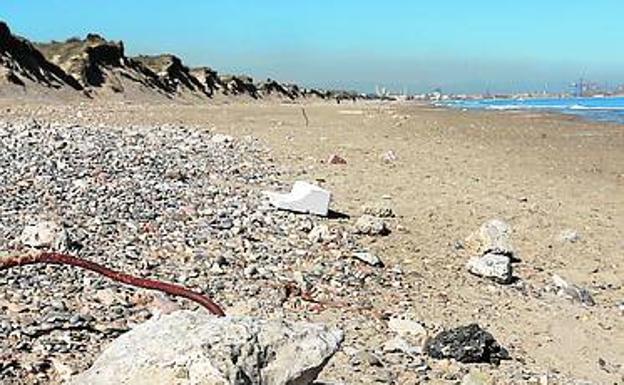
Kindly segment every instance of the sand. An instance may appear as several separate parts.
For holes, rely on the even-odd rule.
[[[275,161],[288,167],[283,179],[316,181],[334,193],[333,209],[357,219],[363,204],[384,200],[393,206],[398,217],[390,222],[392,232],[388,237],[368,239],[369,245],[388,265],[399,264],[413,279],[413,295],[421,306],[409,310],[420,321],[450,327],[475,321],[488,328],[501,343],[512,348],[517,359],[533,366],[598,383],[623,383],[624,347],[624,188],[624,127],[614,124],[594,123],[557,115],[504,112],[467,112],[434,108],[427,105],[379,103],[308,104],[244,103],[209,105],[106,103],[91,101],[71,105],[3,100],[0,104],[3,119],[31,116],[42,119],[112,124],[182,124],[236,136],[252,135],[261,139],[272,148]],[[490,218],[502,218],[513,227],[513,242],[521,259],[514,272],[521,283],[504,287],[468,274],[464,266],[468,256],[454,246]],[[588,308],[545,291],[555,273],[591,291],[598,305]],[[332,379],[345,376],[336,370],[346,358],[337,357],[323,375]],[[577,231],[581,239],[575,243],[560,241],[560,233],[568,228]],[[347,160],[347,165],[333,165],[326,162],[333,153]],[[379,305],[391,309],[400,306],[390,298],[378,298]],[[388,164],[381,159],[383,154],[392,150],[398,159]],[[304,125],[303,107],[309,119],[309,126]]]

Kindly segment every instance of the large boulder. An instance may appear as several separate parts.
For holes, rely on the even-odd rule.
[[[216,318],[203,312],[180,311],[152,319],[118,338],[104,351],[89,370],[73,379],[73,385],[103,385],[113,384],[136,385],[142,384],[213,385],[239,384],[258,385],[303,385],[312,383],[329,360],[338,349],[343,338],[342,331],[321,325],[273,320],[259,320],[251,318]]]

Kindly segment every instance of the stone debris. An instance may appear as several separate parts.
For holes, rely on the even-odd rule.
[[[71,254],[135,275],[185,285],[214,298],[231,315],[252,316],[256,319],[285,319],[289,322],[330,322],[345,331],[344,354],[337,355],[322,372],[321,379],[328,383],[423,383],[443,378],[458,384],[468,368],[425,356],[421,336],[393,332],[384,320],[411,318],[400,314],[439,315],[432,323],[469,315],[462,298],[449,294],[453,286],[465,284],[454,269],[449,270],[444,256],[429,257],[421,269],[398,265],[388,268],[372,268],[352,255],[367,249],[380,240],[353,235],[353,222],[271,209],[261,191],[285,189],[284,178],[291,169],[273,163],[273,154],[259,141],[249,137],[237,138],[225,145],[211,141],[214,135],[201,127],[173,125],[102,125],[93,107],[56,106],[50,112],[58,123],[48,123],[45,104],[39,123],[31,120],[0,122],[0,220],[0,258],[22,249],[21,234],[37,218],[53,218],[69,234]],[[0,383],[10,385],[59,384],[61,380],[86,371],[106,347],[138,325],[182,309],[196,309],[194,302],[125,286],[77,268],[51,266],[25,266],[0,272]],[[525,360],[523,341],[514,342],[520,358],[494,372],[497,383],[528,383],[545,375],[540,363]],[[349,359],[359,351],[366,351],[380,359],[384,366],[350,365]],[[517,304],[539,304],[541,300],[515,290],[504,292]],[[492,315],[504,310],[506,301],[493,300]],[[550,373],[547,378],[554,383],[572,383],[558,380],[568,376]],[[80,111],[92,124],[75,124]],[[184,367],[175,381],[187,381]],[[381,242],[375,249],[394,248]],[[448,279],[449,287],[436,285]]]
[[[356,366],[365,364],[369,366],[384,367],[382,360],[375,354],[371,352],[365,350],[361,350],[351,357],[350,361],[351,365]]]
[[[56,251],[65,251],[68,246],[68,236],[66,231],[59,223],[52,221],[43,221],[33,225],[25,226],[20,238],[22,244],[29,247],[50,249]]]
[[[336,154],[332,154],[328,159],[328,161],[326,161],[330,164],[337,165],[343,165],[347,164],[347,160],[342,157]]]
[[[324,326],[306,323],[282,321],[267,321],[249,318],[215,318],[203,312],[178,311],[169,315],[153,318],[113,341],[98,358],[90,369],[73,379],[72,385],[124,384],[129,385],[174,383],[179,385],[204,384],[305,385],[312,383],[340,346],[344,336],[341,331]]]
[[[558,291],[559,295],[565,296],[566,297],[585,306],[594,306],[595,302],[590,292],[586,289],[579,286],[575,284],[570,283],[557,274],[552,276],[553,283]]]
[[[212,136],[211,141],[212,142],[218,144],[224,144],[233,142],[234,138],[233,137],[229,135],[221,134],[217,133]]]
[[[472,257],[466,264],[467,269],[472,273],[478,276],[489,278],[495,281],[506,285],[512,281],[512,266],[510,258],[504,255],[488,253],[481,257]]]
[[[486,374],[482,372],[478,371],[471,371],[462,378],[461,385],[487,385],[492,384],[491,378]]]
[[[471,325],[457,327],[457,328],[441,332],[427,342],[425,349],[426,354],[434,358],[439,359],[453,358],[457,361],[464,363],[488,363],[497,364],[502,360],[509,359],[510,357],[506,349],[499,345],[499,344],[490,333],[481,328],[478,324],[469,324]]]
[[[356,222],[354,231],[356,234],[360,234],[372,236],[383,235],[388,235],[389,231],[383,219],[375,217],[374,216],[365,214],[359,218]]]
[[[331,233],[330,228],[326,225],[316,225],[308,234],[308,238],[311,242],[315,243],[332,241],[335,237]]]
[[[408,342],[404,337],[397,336],[383,343],[382,349],[384,353],[401,353],[406,354],[410,356],[416,356],[422,354],[423,350],[421,346],[414,346]]]
[[[280,209],[301,213],[309,213],[324,216],[328,215],[331,196],[330,192],[317,186],[304,181],[296,181],[294,184],[290,193],[285,194],[270,192],[265,192],[271,204]]]
[[[485,223],[474,233],[465,240],[465,247],[471,254],[481,256],[490,253],[498,254],[507,256],[513,259],[516,255],[510,239],[511,229],[510,225],[503,221],[498,219],[494,219]]]
[[[370,300],[389,292],[411,301],[412,289],[404,283],[405,276],[400,270],[371,268],[351,255],[365,249],[352,234],[352,225],[345,221],[336,221],[269,208],[261,191],[282,189],[284,171],[272,162],[272,154],[259,141],[247,137],[237,138],[226,146],[211,141],[213,135],[200,128],[179,125],[145,126],[112,126],[42,123],[26,120],[0,124],[0,190],[6,199],[0,199],[0,256],[9,255],[22,248],[21,232],[37,218],[53,218],[69,234],[71,254],[133,275],[185,285],[210,296],[226,308],[245,309],[237,314],[266,318],[284,317],[291,320],[303,320],[323,311],[333,318],[338,311],[351,315],[340,320],[340,328],[350,330],[362,322],[351,309],[339,309],[305,301],[297,294],[289,295],[289,282],[316,300],[375,309]],[[2,271],[0,281],[0,352],[10,352],[16,360],[0,370],[0,383],[28,385],[39,383],[58,385],[58,365],[49,365],[54,358],[76,373],[86,371],[100,352],[121,334],[152,317],[198,306],[192,302],[132,288],[83,270],[67,267],[26,266]],[[367,341],[375,331],[371,329],[352,334],[348,338]]]
[[[510,238],[511,228],[507,223],[501,220],[495,219],[483,224],[477,231],[467,238],[465,242],[458,245],[455,249],[465,250],[472,255],[466,264],[466,267],[471,274],[490,279],[502,284],[510,284],[513,280],[513,274],[512,263],[516,258],[514,249],[511,244]]]
[[[377,202],[379,203],[369,204],[362,206],[362,213],[380,218],[391,218],[395,216],[395,214],[392,208],[387,202]]]
[[[384,267],[384,264],[382,260],[376,255],[366,251],[361,251],[357,252],[354,252],[352,257],[374,267]]]
[[[427,336],[427,332],[421,323],[408,319],[397,318],[393,318],[388,321],[388,326],[390,330],[396,333],[400,336],[410,335],[424,338]]]
[[[381,160],[385,163],[392,163],[399,159],[397,155],[396,155],[394,151],[390,150],[381,155]]]
[[[559,235],[559,240],[562,244],[567,242],[571,243],[575,243],[581,240],[581,236],[580,235],[576,230],[571,229],[567,229],[562,231]]]

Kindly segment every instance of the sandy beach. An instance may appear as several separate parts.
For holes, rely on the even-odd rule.
[[[332,209],[351,218],[322,220],[332,229],[348,229],[362,213],[363,205],[382,201],[392,207],[397,216],[386,221],[391,233],[384,237],[362,237],[359,241],[382,258],[387,268],[398,266],[403,270],[409,291],[384,290],[370,300],[378,313],[405,314],[435,330],[476,322],[487,328],[514,357],[499,367],[478,366],[502,383],[531,383],[552,373],[570,379],[613,384],[624,382],[624,210],[624,128],[615,124],[595,123],[558,115],[527,113],[462,111],[437,108],[424,104],[363,102],[292,104],[265,103],[181,104],[143,104],[95,101],[63,103],[1,100],[2,121],[34,120],[78,125],[131,126],[181,125],[203,132],[227,134],[239,139],[252,135],[270,148],[270,159],[283,171],[279,178],[286,186],[297,179],[317,183],[333,193]],[[381,318],[330,311],[297,315],[308,320],[334,322],[341,318],[362,317],[361,328],[346,331],[346,349],[338,353],[321,375],[322,379],[339,383],[356,376],[359,384],[379,381],[380,372],[392,370],[395,383],[413,383],[411,372],[362,364],[351,374],[349,349],[377,350],[388,338]],[[515,283],[503,286],[468,273],[464,265],[470,256],[463,248],[463,241],[485,221],[497,218],[509,223],[519,262],[514,265]],[[554,273],[590,291],[596,305],[588,307],[559,295],[552,289]],[[453,383],[469,369],[459,363],[431,362],[433,383]],[[516,374],[519,367],[529,368],[536,374],[523,379]],[[346,160],[346,164],[333,164],[327,161],[334,154]],[[572,241],[562,238],[565,232],[577,234]],[[302,108],[309,119],[307,127]]]

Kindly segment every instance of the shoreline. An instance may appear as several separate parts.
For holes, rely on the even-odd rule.
[[[498,112],[520,112],[556,114],[566,116],[577,117],[584,120],[600,123],[615,123],[620,125],[624,125],[624,116],[620,116],[618,112],[624,111],[624,106],[581,106],[576,108],[576,104],[564,107],[558,106],[522,104],[526,100],[535,102],[555,100],[568,101],[578,101],[580,104],[582,101],[611,100],[624,100],[623,96],[614,96],[616,97],[594,98],[590,97],[576,98],[572,97],[568,98],[538,98],[522,100],[510,99],[498,99],[458,100],[438,103],[438,107],[462,110],[474,110]],[[501,102],[503,103],[508,101],[510,104],[501,106],[487,103]],[[469,103],[478,103],[472,105]]]

